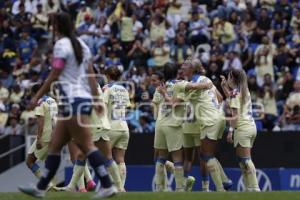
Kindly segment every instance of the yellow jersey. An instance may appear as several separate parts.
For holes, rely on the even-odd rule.
[[[56,123],[58,111],[58,107],[56,101],[52,98],[48,96],[43,96],[38,102],[38,106],[36,107],[34,111],[36,116],[40,116],[44,117],[44,124],[43,128],[42,139],[41,137],[42,142],[50,142],[51,138],[52,132]]]

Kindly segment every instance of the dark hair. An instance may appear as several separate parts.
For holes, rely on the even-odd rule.
[[[42,85],[38,83],[34,85],[31,87],[31,92],[32,94],[36,94],[39,90],[41,86]]]
[[[178,70],[178,67],[174,64],[170,63],[166,63],[164,66],[163,73],[166,81],[171,80],[176,78]]]
[[[62,13],[55,14],[54,18],[54,22],[56,26],[54,26],[57,30],[58,32],[64,36],[69,38],[71,42],[75,54],[76,60],[78,65],[82,63],[83,59],[83,50],[81,44],[78,40],[76,36],[75,31],[74,25],[69,14],[64,12],[60,12]]]
[[[105,71],[105,73],[108,77],[109,75],[109,78],[115,81],[119,80],[122,74],[118,67],[116,66],[112,66],[108,67]]]
[[[162,72],[158,71],[156,72],[154,72],[153,75],[156,75],[160,81],[164,80],[164,76]]]

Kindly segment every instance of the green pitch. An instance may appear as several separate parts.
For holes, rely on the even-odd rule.
[[[198,192],[186,193],[155,193],[129,192],[127,193],[119,194],[110,200],[300,200],[300,192],[276,192],[254,193],[238,193],[234,192],[222,193],[202,193]],[[88,200],[95,194],[91,193],[84,193],[86,194],[79,193],[75,193],[57,192],[55,193],[48,193],[46,198],[43,200]],[[33,200],[34,198],[25,195],[20,193],[0,193],[0,200]]]

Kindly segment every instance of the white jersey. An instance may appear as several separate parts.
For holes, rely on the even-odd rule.
[[[87,71],[90,59],[92,58],[91,52],[85,43],[81,39],[77,38],[80,42],[82,47],[83,53],[83,59],[82,63],[78,66],[73,48],[70,39],[66,37],[60,39],[55,43],[54,50],[53,54],[54,58],[60,58],[64,59],[65,63],[64,69],[58,79],[61,98],[63,98],[70,103],[74,102],[74,98],[80,98],[91,99],[91,93],[87,75]]]

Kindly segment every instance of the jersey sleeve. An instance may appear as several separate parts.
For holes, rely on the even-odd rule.
[[[174,86],[174,91],[175,97],[180,99],[184,100],[186,99],[185,90],[186,87],[188,83],[187,81],[181,81],[177,83]]]
[[[43,103],[42,103],[36,107],[34,111],[35,111],[35,115],[38,116],[44,116],[45,115]]]
[[[61,40],[60,40],[56,42],[54,47],[53,54],[53,58],[56,59],[58,58],[65,59],[67,58],[67,54],[66,47],[65,48],[66,44]]]
[[[241,105],[240,104],[240,100],[239,95],[234,95],[236,96],[231,97],[230,102],[229,101],[230,108],[234,108],[239,109]]]

